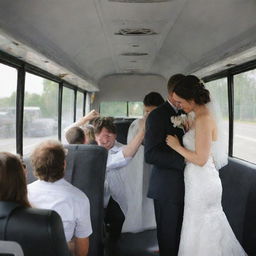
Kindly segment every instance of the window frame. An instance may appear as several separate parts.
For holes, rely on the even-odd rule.
[[[25,77],[27,72],[40,77],[54,82],[58,84],[58,139],[61,140],[61,127],[62,111],[63,87],[69,88],[75,91],[79,91],[84,94],[83,101],[83,113],[85,113],[86,95],[87,91],[67,82],[64,80],[50,73],[24,61],[18,58],[8,54],[0,50],[0,63],[8,66],[17,69],[17,77],[16,100],[16,153],[23,156],[23,129],[24,107],[25,85]],[[74,108],[73,120],[75,120],[76,108]],[[74,107],[76,103],[74,99]]]

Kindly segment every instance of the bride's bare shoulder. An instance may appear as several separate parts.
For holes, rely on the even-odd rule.
[[[206,109],[202,111],[196,116],[195,122],[198,124],[207,125],[214,125],[214,120],[212,115],[208,109]]]

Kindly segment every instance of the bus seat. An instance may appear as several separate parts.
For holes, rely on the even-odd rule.
[[[2,255],[2,256],[7,254],[8,255],[20,256],[24,256],[24,255],[23,251],[21,247],[17,242],[11,241],[0,241],[0,255]]]
[[[0,201],[0,234],[1,240],[14,241],[18,243],[22,248],[25,256],[33,256],[70,256],[70,255],[65,237],[62,222],[60,216],[55,211],[31,208],[25,208],[11,202]]]
[[[245,162],[234,158],[229,158],[229,162],[227,166],[223,167],[220,171],[220,176],[222,183],[223,188],[222,203],[224,211],[235,234],[237,238],[243,246],[246,251],[249,255],[256,255],[256,218],[255,220],[256,212],[256,169],[254,165]]]
[[[93,233],[90,237],[89,253],[88,256],[102,256],[104,248],[103,243],[103,216],[104,212],[103,205],[104,183],[107,157],[107,151],[105,148],[95,145],[65,145],[65,148],[69,150],[66,159],[67,163],[65,175],[65,179],[72,184],[84,192],[88,197],[90,202],[91,210],[90,208]]]
[[[116,125],[117,137],[117,141],[123,144],[127,144],[127,138],[128,132],[130,125],[134,120],[135,119],[122,119],[120,120],[118,119],[114,121],[115,127]]]

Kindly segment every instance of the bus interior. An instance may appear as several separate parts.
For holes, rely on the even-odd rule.
[[[135,119],[143,116],[143,96],[152,91],[159,92],[163,97],[167,98],[167,81],[174,74],[179,73],[196,75],[203,81],[220,106],[225,123],[225,131],[228,137],[227,146],[230,163],[219,171],[223,187],[222,205],[232,229],[248,255],[256,256],[256,85],[256,1],[252,0],[80,0],[73,1],[65,0],[22,0],[16,1],[0,0],[0,150],[20,154],[26,162],[29,170],[27,183],[34,181],[29,159],[29,155],[36,144],[46,139],[55,139],[63,142],[63,129],[94,109],[102,116],[114,116],[117,129],[119,142],[126,144],[129,125]],[[105,248],[107,241],[104,235],[103,212],[103,191],[107,154],[103,149],[96,145],[92,146],[85,145],[81,146],[65,145],[68,150],[66,179],[87,194],[91,202],[91,214],[93,229],[88,256],[100,256],[107,255]],[[159,256],[155,227],[137,232],[123,232],[117,244],[117,256]],[[33,249],[33,253],[26,251],[24,238],[16,237],[15,233],[10,233],[23,248],[27,255],[46,255],[44,250],[39,254],[38,247],[47,247],[44,240]],[[63,251],[50,254],[50,248],[47,255],[64,255]],[[78,160],[79,164],[74,165],[74,159]]]

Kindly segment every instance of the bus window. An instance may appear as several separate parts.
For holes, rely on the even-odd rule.
[[[76,120],[79,120],[82,116],[83,118],[83,106],[84,98],[84,94],[78,91],[77,94],[77,98],[76,113]]]
[[[62,109],[62,131],[68,126],[74,122],[74,90],[64,87],[63,86],[63,90]],[[63,139],[63,132],[62,134],[62,141]]]
[[[58,105],[58,84],[54,82],[26,72],[25,87],[24,112],[23,124],[24,142],[24,154],[30,153],[34,146],[43,140],[51,138],[53,139],[57,139],[57,127]]]
[[[123,101],[117,101],[115,102],[101,102],[100,105],[100,112],[101,116],[105,116],[122,117],[126,117],[127,115],[127,102]]]
[[[141,102],[128,102],[128,116],[134,118],[142,117],[143,115],[143,103]]]
[[[256,69],[250,71],[238,74],[234,76],[234,135],[233,142],[234,140],[233,149],[233,156],[246,160],[253,163],[256,163],[256,153],[255,149],[256,147]]]
[[[135,118],[142,117],[143,115],[143,103],[141,102],[129,102],[121,101],[119,102],[102,102],[100,105],[100,112],[102,116],[112,116],[117,118],[120,117],[126,117]]]
[[[0,151],[7,151],[12,153],[16,153],[16,100],[17,78],[17,69],[13,68],[6,65],[0,64],[0,84],[1,88],[0,93],[0,136],[1,140],[0,145]]]

